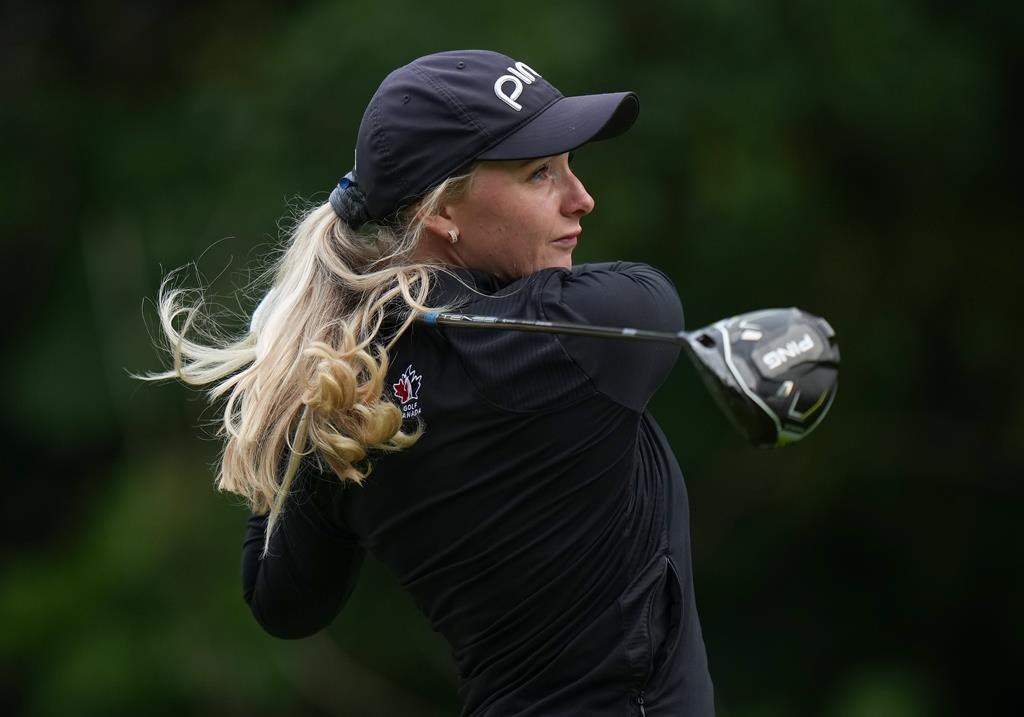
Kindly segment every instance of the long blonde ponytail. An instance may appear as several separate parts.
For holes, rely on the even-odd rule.
[[[171,275],[164,280],[158,297],[159,322],[173,360],[173,369],[141,377],[150,380],[177,378],[190,385],[205,387],[210,400],[225,402],[218,432],[225,439],[217,488],[243,496],[254,512],[270,512],[264,549],[283,511],[292,483],[303,457],[314,451],[341,480],[361,483],[371,471],[370,451],[397,451],[414,444],[422,431],[403,432],[400,408],[383,397],[389,349],[417,316],[433,308],[427,305],[432,273],[439,267],[410,261],[423,230],[423,220],[441,204],[468,190],[472,172],[445,181],[405,215],[399,228],[375,225],[371,231],[353,232],[326,203],[311,209],[297,222],[284,251],[270,272],[272,285],[245,334],[231,338],[200,329],[210,323],[199,294],[174,287]],[[282,474],[284,455],[289,457]]]

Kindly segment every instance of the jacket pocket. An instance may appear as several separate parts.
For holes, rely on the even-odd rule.
[[[656,632],[652,637],[653,660],[652,671],[647,681],[650,682],[659,675],[662,670],[672,662],[681,637],[682,610],[682,587],[676,567],[670,558],[665,556],[666,570],[665,579],[661,590],[655,598],[652,613],[652,625],[657,625]]]
[[[681,617],[681,589],[675,568],[668,556],[660,555],[633,582],[619,600],[625,638],[624,649],[629,668],[630,683],[639,691],[644,689],[664,666],[672,659],[679,638]]]

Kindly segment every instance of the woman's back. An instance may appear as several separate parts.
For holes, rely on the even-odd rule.
[[[449,641],[458,667],[467,714],[498,707],[497,713],[589,713],[635,703],[643,689],[649,702],[711,700],[696,614],[683,600],[690,591],[685,503],[678,500],[683,480],[666,441],[643,408],[678,356],[674,347],[496,331],[472,332],[416,326],[393,347],[388,383],[411,424],[422,420],[427,428],[416,447],[377,459],[373,475],[361,486],[340,487],[329,475],[314,508],[333,531],[349,534],[390,568],[433,625]],[[437,303],[456,303],[469,313],[557,320],[575,316],[596,324],[614,322],[617,311],[634,311],[634,325],[676,331],[683,323],[678,300],[667,278],[643,264],[615,264],[546,270],[504,287],[482,274],[461,273],[477,290],[471,293],[450,276],[439,280]],[[688,690],[658,690],[657,678],[677,642],[701,658],[694,663],[665,668],[689,673]],[[694,613],[687,630],[678,629],[688,613]]]

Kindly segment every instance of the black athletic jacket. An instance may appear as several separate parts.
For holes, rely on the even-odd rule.
[[[410,426],[422,420],[427,431],[412,449],[379,458],[365,485],[345,487],[310,464],[300,475],[267,559],[259,560],[266,517],[252,516],[243,556],[244,593],[255,617],[270,634],[289,639],[310,635],[330,623],[352,591],[364,550],[370,550],[391,569],[436,630],[449,641],[459,674],[465,715],[664,715],[703,717],[713,714],[712,687],[692,588],[687,497],[682,475],[666,439],[644,407],[678,359],[678,349],[670,345],[554,335],[417,326],[401,338],[392,353],[388,383]],[[459,270],[472,292],[451,276],[437,276],[434,303],[455,304],[465,313],[677,331],[684,325],[676,290],[663,274],[643,264],[613,263],[544,270],[506,286],[485,275]]]

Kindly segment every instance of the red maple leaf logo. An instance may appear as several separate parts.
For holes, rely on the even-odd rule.
[[[404,404],[408,402],[411,389],[410,388],[407,379],[403,376],[399,381],[393,385],[394,391],[397,398]]]

